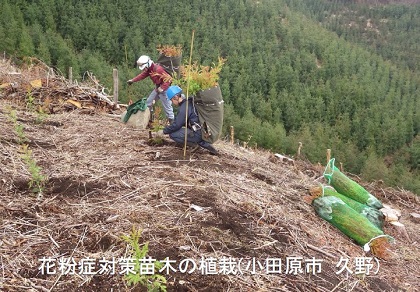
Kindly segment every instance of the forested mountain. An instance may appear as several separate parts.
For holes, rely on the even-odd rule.
[[[420,67],[420,33],[419,29],[420,25],[420,1],[353,1],[357,4],[351,4],[351,1],[316,1],[305,0],[301,1],[290,1],[289,5],[293,5],[297,9],[304,12],[308,16],[318,21],[324,27],[337,33],[337,35],[352,43],[356,43],[388,60],[392,61],[395,65],[412,70],[419,71]],[[417,3],[417,5],[401,5],[401,3]],[[392,5],[381,5],[381,2],[392,3]],[[366,5],[359,4],[364,2]]]
[[[159,54],[156,48],[159,44],[180,44],[184,49],[184,61],[188,61],[192,30],[195,36],[192,59],[200,64],[211,65],[220,55],[228,60],[221,73],[220,83],[226,106],[224,129],[234,126],[237,138],[285,154],[295,154],[298,142],[303,142],[302,153],[312,162],[325,163],[325,149],[330,148],[335,158],[343,164],[345,170],[361,175],[366,179],[379,179],[420,193],[420,76],[419,72],[420,16],[420,4],[407,6],[399,4],[379,5],[379,1],[366,1],[276,0],[259,1],[247,0],[172,1],[160,0],[145,1],[121,0],[84,1],[76,0],[0,0],[0,51],[19,59],[33,55],[65,73],[71,65],[74,75],[81,79],[85,71],[92,71],[104,85],[112,87],[112,68],[119,68],[120,94],[124,99],[136,99],[149,94],[151,84],[143,81],[129,91],[124,82],[139,73],[132,64],[140,54],[147,54],[154,58]]]

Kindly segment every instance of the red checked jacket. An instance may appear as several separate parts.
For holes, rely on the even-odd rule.
[[[163,67],[158,64],[153,63],[149,68],[145,70],[134,78],[131,80],[134,82],[140,81],[148,77],[150,77],[153,82],[156,86],[156,88],[160,87],[163,91],[166,91],[171,84],[172,80],[172,77],[165,71]]]

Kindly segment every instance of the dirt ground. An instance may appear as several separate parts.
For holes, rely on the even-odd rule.
[[[222,140],[215,144],[221,155],[214,156],[201,149],[194,152],[177,147],[166,136],[163,146],[150,145],[148,131],[131,128],[122,123],[117,112],[71,110],[48,115],[42,118],[16,97],[2,94],[0,102],[0,291],[144,291],[145,287],[128,285],[124,278],[124,263],[133,256],[130,246],[121,238],[134,230],[141,230],[140,245],[148,244],[148,257],[161,261],[169,259],[174,270],[162,271],[168,291],[420,291],[420,273],[419,224],[409,214],[420,213],[420,198],[406,190],[386,188],[379,183],[361,184],[384,203],[402,211],[400,222],[405,225],[408,237],[398,233],[387,224],[383,230],[395,238],[391,257],[386,260],[376,258],[316,214],[313,207],[304,202],[310,188],[326,183],[322,176],[323,168],[295,158],[294,163],[284,163],[268,151],[243,148]],[[45,179],[42,195],[28,186],[33,176],[23,158],[31,150],[30,156]],[[71,261],[73,270],[58,270],[63,260]]]

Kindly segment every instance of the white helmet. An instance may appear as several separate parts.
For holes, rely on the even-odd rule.
[[[137,65],[138,65],[140,70],[144,70],[146,68],[150,68],[150,67],[153,63],[149,56],[143,55],[142,56],[141,55],[137,61]]]

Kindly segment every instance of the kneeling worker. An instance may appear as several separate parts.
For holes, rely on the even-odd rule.
[[[209,143],[202,139],[201,129],[198,115],[195,110],[192,98],[188,98],[188,110],[186,99],[184,94],[182,94],[182,89],[178,86],[170,86],[167,91],[168,100],[172,101],[172,104],[179,107],[177,115],[174,120],[174,122],[163,129],[163,134],[169,134],[169,137],[177,143],[184,144],[185,138],[185,125],[187,128],[187,146],[196,146],[197,144],[201,147],[208,150],[213,155],[217,155],[218,151]],[[187,126],[184,120],[187,112]]]

